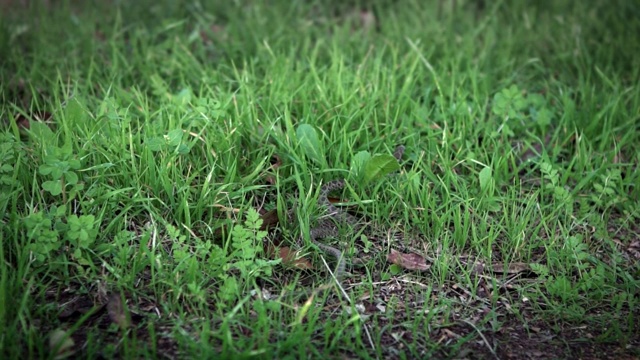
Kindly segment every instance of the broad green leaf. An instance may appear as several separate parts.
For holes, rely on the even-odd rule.
[[[174,95],[172,101],[173,99],[174,104],[181,106],[183,106],[191,102],[192,96],[192,91],[191,89],[187,87],[188,88],[183,88],[178,94]]]
[[[357,177],[359,177],[364,173],[365,169],[365,165],[371,158],[371,154],[367,151],[361,151],[355,154],[351,162],[351,174],[353,174]]]
[[[53,207],[51,212],[53,213],[55,217],[62,218],[66,213],[66,205],[61,205],[57,207]]]
[[[302,124],[297,127],[296,133],[299,143],[303,150],[306,156],[317,163],[322,163],[321,150],[321,144],[318,137],[317,131],[311,125],[307,124]]]
[[[42,175],[48,175],[52,173],[56,168],[56,167],[46,164],[44,164],[39,167],[39,173]]]
[[[541,94],[537,93],[532,93],[527,96],[527,100],[529,104],[533,107],[538,109],[542,108],[547,105],[546,104],[546,99]]]
[[[492,171],[490,167],[485,167],[480,171],[479,176],[480,187],[482,191],[485,191],[490,187],[492,179]]]
[[[538,111],[535,114],[534,118],[536,122],[536,124],[540,126],[540,127],[544,127],[548,126],[551,122],[552,121],[553,113],[549,110],[547,108],[543,108]]]
[[[165,141],[164,140],[157,137],[152,137],[154,138],[147,138],[144,142],[149,149],[150,150],[154,152],[161,151],[163,150],[165,145]]]
[[[189,153],[190,151],[190,147],[186,144],[180,144],[177,149],[177,153],[181,155],[184,155]]]
[[[84,122],[86,115],[86,113],[84,109],[77,99],[73,98],[75,99],[70,100],[64,111],[64,116],[66,121],[72,124],[79,124]]]
[[[391,173],[398,170],[400,166],[396,158],[389,154],[380,154],[372,157],[365,165],[364,182],[365,185],[375,178],[381,177]]]
[[[30,133],[33,138],[35,138],[36,142],[41,143],[45,149],[56,144],[57,140],[56,136],[47,125],[41,122],[36,121],[32,121],[30,124]]]
[[[65,173],[65,179],[66,183],[73,185],[77,184],[78,182],[78,176],[75,172],[71,171],[69,171]]]
[[[70,159],[68,162],[69,168],[75,170],[80,169],[81,165],[80,161],[77,159]]]
[[[392,264],[389,268],[390,273],[394,275],[402,274],[403,270],[401,266],[396,264]]]
[[[43,189],[49,192],[53,195],[56,196],[61,194],[62,190],[62,189],[60,181],[45,181],[42,185]]]
[[[176,129],[169,131],[169,132],[165,137],[166,142],[171,146],[173,147],[177,146],[181,143],[182,139],[183,133],[182,129]]]

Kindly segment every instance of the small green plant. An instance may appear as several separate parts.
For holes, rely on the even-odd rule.
[[[229,255],[231,262],[231,267],[239,270],[243,278],[255,278],[264,275],[268,277],[272,274],[272,266],[276,264],[281,260],[269,261],[262,259],[262,242],[268,232],[259,229],[263,222],[258,212],[252,208],[247,211],[246,220],[243,225],[235,225],[231,234],[231,245],[232,249]]]
[[[19,187],[19,184],[14,177],[16,158],[16,143],[13,135],[0,133],[0,211],[4,212],[13,191]]]
[[[166,225],[167,235],[171,240],[171,255],[173,259],[172,277],[178,286],[185,286],[186,293],[191,299],[201,302],[206,301],[204,284],[206,279],[217,279],[220,283],[217,294],[222,301],[218,305],[224,307],[226,303],[232,302],[249,286],[255,285],[255,280],[262,276],[271,277],[274,266],[282,260],[265,260],[262,251],[263,247],[262,242],[267,233],[260,229],[262,221],[258,212],[251,207],[247,212],[245,222],[234,226],[231,233],[230,241],[227,247],[223,248],[208,241],[202,242],[195,240],[195,244],[187,244],[187,237],[171,224]]]
[[[280,263],[282,259],[272,260],[265,260],[262,251],[263,247],[262,243],[268,232],[259,229],[263,223],[258,212],[252,208],[247,211],[245,223],[234,225],[231,235],[231,248],[227,257],[229,268],[239,271],[240,276],[236,277],[228,275],[226,272],[219,275],[223,283],[219,290],[219,296],[226,301],[230,301],[240,296],[241,291],[247,287],[255,285],[255,280],[261,276],[271,277],[274,266]]]
[[[350,172],[352,177],[364,186],[370,183],[375,179],[379,179],[400,169],[399,161],[392,154],[376,154],[372,155],[369,151],[360,151],[353,156]],[[313,160],[318,164],[322,164],[325,157],[321,155],[322,144],[315,128],[307,124],[301,124],[297,129],[296,133],[300,144],[304,153],[308,158]]]
[[[183,155],[189,153],[189,147],[183,141],[183,129],[176,129],[170,130],[167,134],[160,137],[150,137],[145,140],[145,143],[150,150],[154,152],[158,152],[162,151],[167,152],[174,152],[178,154]]]
[[[579,300],[580,295],[596,300],[600,300],[606,279],[605,267],[589,254],[588,245],[584,243],[581,236],[568,236],[560,248],[548,248],[549,266],[540,264],[530,264],[531,269],[538,275],[545,285],[545,289],[555,303],[565,303]],[[550,268],[563,271],[552,276]],[[560,269],[570,269],[570,271],[564,271]]]
[[[620,169],[607,169],[606,173],[600,175],[598,180],[593,183],[593,187],[596,193],[591,193],[589,198],[597,208],[606,211],[614,207],[622,204],[626,201],[626,197],[622,196],[620,187],[622,179]]]
[[[84,185],[80,183],[76,170],[81,169],[81,164],[79,160],[74,157],[71,146],[66,146],[62,147],[52,147],[48,149],[48,154],[44,156],[44,164],[40,165],[39,169],[39,173],[51,179],[42,183],[42,188],[54,196],[62,194],[64,204],[68,200],[73,199],[77,193],[83,189]]]
[[[93,248],[97,234],[97,230],[94,226],[96,220],[94,215],[80,215],[82,216],[72,215],[67,218],[66,236],[73,251],[73,257],[80,265],[88,265],[92,263],[91,255],[87,252]]]
[[[526,108],[528,103],[518,87],[514,84],[509,87],[502,90],[494,96],[492,110],[494,114],[505,117],[507,119],[514,119],[522,116],[522,111]]]
[[[301,147],[303,151],[307,158],[313,161],[318,165],[322,165],[326,163],[325,159],[322,155],[322,143],[319,138],[318,134],[314,127],[308,124],[300,124],[296,130],[296,136]]]
[[[549,107],[547,101],[542,95],[537,93],[526,95],[514,84],[509,87],[502,90],[494,95],[492,110],[493,114],[501,117],[503,121],[499,129],[492,132],[494,137],[501,133],[509,137],[515,136],[515,130],[529,129],[532,125],[543,131],[549,126],[553,119],[554,113]]]
[[[555,201],[558,208],[563,208],[567,215],[572,215],[574,203],[573,197],[569,191],[559,184],[559,175],[558,170],[553,167],[554,166],[547,162],[541,162],[540,167],[543,177],[546,182],[543,188],[546,192],[550,192],[552,197]]]
[[[15,141],[12,135],[6,134],[0,134],[0,189],[5,191],[11,188],[16,182],[13,176],[15,152],[14,148],[15,146]]]
[[[62,245],[58,229],[61,217],[64,216],[64,208],[53,208],[50,212],[39,212],[33,213],[25,218],[23,223],[27,231],[27,236],[30,241],[26,248],[31,254],[36,264],[44,264],[50,257],[54,255],[54,252],[60,249]]]
[[[548,278],[546,284],[546,288],[549,294],[554,297],[559,298],[562,302],[566,302],[576,297],[578,293],[576,288],[575,288],[570,280],[566,277],[561,275],[562,276],[552,277]]]
[[[54,206],[47,212],[35,212],[24,218],[24,225],[27,231],[27,236],[30,241],[26,248],[33,256],[36,264],[43,264],[47,260],[63,255],[56,252],[64,246],[68,247],[73,260],[80,265],[88,265],[92,263],[91,251],[94,247],[97,234],[95,226],[95,217],[91,215],[72,215],[66,218],[66,207],[62,206],[58,207]]]

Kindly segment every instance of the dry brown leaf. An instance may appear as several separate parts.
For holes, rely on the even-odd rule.
[[[301,257],[301,258],[296,257],[296,252],[291,250],[289,247],[281,247],[279,250],[279,256],[282,260],[282,263],[288,266],[291,266],[300,269],[310,269],[313,267],[309,260]]]
[[[631,242],[627,248],[626,247],[627,252],[631,255],[631,257],[636,259],[640,259],[640,241],[636,240],[636,241]]]
[[[63,306],[61,307],[61,311],[58,315],[58,318],[62,320],[67,320],[71,318],[83,316],[91,311],[95,305],[93,301],[89,296],[85,295],[81,295],[68,302]]]
[[[297,257],[296,251],[291,250],[288,246],[278,248],[272,245],[268,245],[265,250],[268,257],[275,259],[282,259],[282,264],[288,267],[294,267],[300,269],[312,269],[313,267],[310,261],[305,258],[301,258]]]
[[[116,323],[122,330],[127,329],[130,325],[127,314],[127,310],[126,305],[122,302],[122,298],[120,293],[115,293],[111,295],[107,304],[107,308],[108,314],[112,322]]]
[[[271,168],[275,170],[276,169],[281,167],[283,163],[282,162],[281,158],[276,154],[273,154],[271,160],[270,158],[271,165],[272,163]]]
[[[504,263],[497,262],[491,264],[493,273],[499,273],[516,274],[528,271],[530,271],[530,267],[528,263],[518,262],[510,263],[505,267]]]
[[[387,261],[394,264],[401,266],[403,268],[410,270],[417,270],[422,271],[429,270],[430,266],[425,259],[425,258],[417,254],[405,253],[398,252],[392,249],[390,254],[387,257]]]
[[[367,32],[373,29],[375,29],[376,25],[376,18],[373,12],[371,11],[365,10],[361,10],[359,15],[361,24],[362,24],[362,28]]]
[[[262,224],[260,230],[265,230],[269,228],[278,224],[279,222],[277,211],[277,209],[274,209],[269,211],[262,215],[261,214]]]

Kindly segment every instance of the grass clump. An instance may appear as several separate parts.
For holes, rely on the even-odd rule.
[[[638,356],[638,170],[638,38],[640,25],[631,3],[557,1],[548,5],[475,2],[381,2],[353,5],[327,3],[239,2],[224,5],[168,2],[117,4],[70,3],[10,8],[2,17],[0,44],[2,50],[0,122],[0,295],[1,351],[5,357],[211,357],[215,356],[407,358],[485,356],[509,357],[512,350],[548,352],[560,357]],[[326,215],[316,203],[323,182],[346,178],[346,191],[331,196],[367,225],[359,232],[342,225],[340,239],[325,239],[346,254],[350,277],[333,283],[317,249],[296,241]],[[391,155],[399,144],[407,148],[399,162]]]

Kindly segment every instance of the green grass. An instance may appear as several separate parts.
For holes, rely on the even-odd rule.
[[[640,40],[639,6],[625,1],[555,1],[543,6],[522,3],[461,1],[424,4],[420,1],[366,3],[378,19],[373,27],[365,28],[353,6],[316,2],[238,2],[215,6],[195,2],[69,3],[5,10],[0,28],[1,73],[0,138],[0,346],[4,358],[48,358],[67,351],[83,357],[197,357],[322,358],[326,357],[401,358],[509,356],[516,349],[559,357],[639,356],[639,207]],[[344,226],[341,238],[323,240],[345,250],[350,275],[338,287],[323,264],[324,253],[309,243],[296,244],[324,213],[315,203],[322,183],[346,177],[349,186],[338,197],[370,225],[359,234]],[[402,160],[374,177],[376,160],[387,159],[398,145],[407,146]],[[389,262],[392,250],[418,257],[422,271]],[[297,253],[302,270],[273,255],[272,245]],[[53,335],[72,339],[49,342]],[[326,257],[330,269],[336,260]]]

